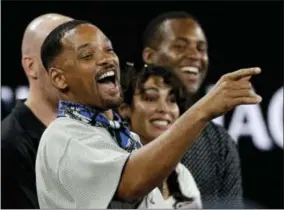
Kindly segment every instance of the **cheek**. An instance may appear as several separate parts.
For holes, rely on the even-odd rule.
[[[208,55],[207,54],[203,56],[201,60],[202,62],[202,70],[204,71],[201,71],[201,81],[203,81],[206,76],[208,71],[209,63]]]
[[[91,91],[92,93],[94,89],[94,82],[93,75],[94,74],[81,71],[80,72],[77,70],[71,69],[72,73],[66,75],[66,82],[70,89],[81,94],[85,94]]]
[[[207,53],[206,53],[202,55],[201,59],[203,63],[203,64],[207,69],[209,62],[209,58]]]
[[[131,126],[134,132],[141,133],[141,130],[143,130],[143,133],[146,128],[147,123],[151,115],[151,109],[144,104],[142,103],[138,103],[140,104],[134,104],[133,108],[132,109],[130,120],[131,120]]]
[[[116,65],[119,65],[119,59],[116,53],[114,53],[114,61]]]
[[[177,104],[176,104],[172,107],[171,111],[172,109],[172,113],[174,121],[176,121],[179,117],[180,116],[180,112],[179,108]]]
[[[158,57],[157,55],[158,59],[158,63],[172,67],[174,67],[178,64],[180,60],[180,56],[176,53],[169,49],[165,50],[163,50],[159,55]]]
[[[90,63],[77,63],[76,65],[76,69],[74,71],[76,74],[78,78],[79,79],[83,81],[85,80],[87,83],[92,82],[93,82],[94,78],[94,72],[95,74],[94,66],[93,62],[88,62]]]

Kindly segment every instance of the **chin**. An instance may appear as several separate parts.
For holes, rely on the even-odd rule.
[[[189,93],[194,95],[195,94],[198,92],[199,87],[195,86],[188,86],[187,89]]]
[[[158,131],[155,129],[154,129],[150,131],[151,135],[151,139],[153,140],[157,138],[165,132],[163,131]]]
[[[123,100],[120,96],[119,98],[110,100],[104,100],[103,105],[104,109],[106,110],[110,109],[114,109],[119,108],[120,105],[122,104]]]

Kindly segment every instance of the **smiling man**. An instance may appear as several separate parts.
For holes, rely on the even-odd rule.
[[[209,61],[207,48],[208,48],[207,40],[203,30],[197,20],[188,13],[179,11],[175,11],[162,14],[152,20],[148,25],[144,34],[144,43],[143,58],[145,63],[164,66],[174,69],[186,86],[189,92],[194,96],[199,89],[207,74]],[[194,145],[186,153],[182,161],[192,173],[201,192],[205,208],[243,208],[242,188],[240,162],[237,149],[235,143],[224,128],[211,122],[206,127],[198,138]]]
[[[261,102],[261,98],[252,92],[249,80],[243,78],[249,78],[253,75],[260,73],[260,68],[243,69],[223,76],[212,91],[187,111],[165,132],[152,142],[142,147],[137,136],[129,131],[121,121],[118,115],[110,110],[118,107],[122,101],[122,96],[119,81],[119,61],[109,40],[99,28],[85,21],[74,20],[61,25],[53,30],[44,41],[41,50],[42,63],[48,72],[52,83],[59,93],[60,99],[57,119],[51,123],[42,136],[38,151],[36,163],[36,176],[38,197],[41,208],[139,208],[164,208],[164,204],[161,193],[157,187],[174,169],[184,154],[192,144],[201,131],[211,119],[228,111],[239,104],[253,104]]]
[[[143,58],[146,63],[167,66],[173,68],[181,77],[189,92],[193,93],[197,92],[207,73],[209,63],[207,50],[208,46],[206,37],[199,23],[190,15],[184,12],[168,12],[160,15],[151,21],[147,27],[144,34],[144,43]]]

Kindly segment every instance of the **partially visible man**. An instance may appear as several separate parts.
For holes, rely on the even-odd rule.
[[[129,129],[122,123],[120,117],[111,110],[119,107],[122,101],[122,94],[119,81],[120,73],[118,58],[113,49],[111,42],[99,28],[85,21],[76,20],[62,24],[51,32],[43,43],[41,51],[42,62],[59,94],[61,99],[58,110],[58,118],[51,123],[45,131],[41,138],[36,161],[36,178],[38,195],[41,208],[139,208],[161,208],[165,207],[161,193],[157,187],[164,181],[175,168],[201,131],[212,118],[223,114],[239,104],[253,104],[261,102],[261,97],[255,94],[251,88],[250,77],[261,72],[259,68],[243,69],[223,76],[217,83],[213,90],[189,109],[166,131],[150,143],[142,147],[136,135],[130,133]],[[106,116],[105,112],[112,113],[112,118]]]
[[[45,69],[42,64],[40,57],[40,49],[44,39],[55,27],[73,19],[59,14],[45,14],[34,19],[26,28],[22,42],[22,66],[28,78],[30,88],[28,97],[26,102],[18,101],[15,108],[3,121],[1,127],[1,208],[6,209],[39,209],[36,189],[35,170],[35,163],[36,155],[40,138],[46,127],[56,118],[58,99],[55,88],[51,84]]]
[[[4,102],[1,100],[1,121],[9,114]]]
[[[186,12],[175,11],[162,14],[153,19],[148,25],[144,33],[143,42],[143,59],[146,64],[154,64],[173,68],[180,77],[193,97],[199,89],[207,73],[209,63],[207,50],[208,46],[207,40],[203,30],[195,18]],[[224,128],[211,122],[206,127],[201,134],[192,147],[188,150],[183,158],[182,163],[187,166],[195,178],[201,192],[203,202],[205,208],[243,208],[243,198],[241,176],[240,162],[236,146],[232,139]]]

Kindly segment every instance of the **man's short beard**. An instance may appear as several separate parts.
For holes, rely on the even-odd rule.
[[[114,101],[115,100],[106,100],[103,102],[103,106],[105,110],[114,109],[116,109],[122,104],[123,100],[124,99],[120,98]]]
[[[122,91],[120,91],[120,95],[119,98],[118,98],[115,100],[103,100],[102,103],[104,110],[115,109],[119,108],[119,107],[123,102],[123,96]]]

